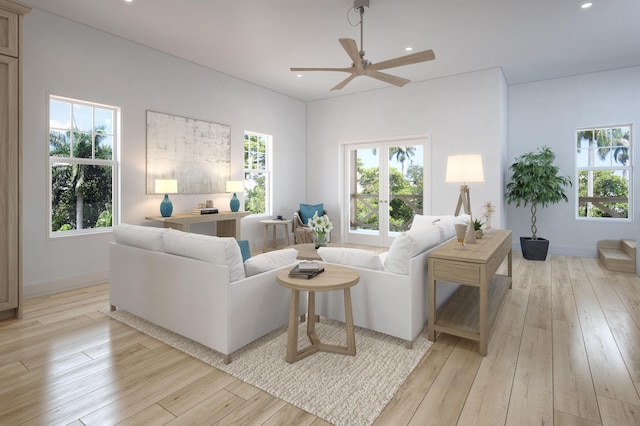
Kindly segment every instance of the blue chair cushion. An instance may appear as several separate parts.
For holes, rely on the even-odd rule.
[[[309,218],[310,220],[317,211],[319,216],[323,214],[324,210],[323,203],[315,205],[304,204],[300,204],[300,214],[303,224],[308,224]]]
[[[244,262],[248,259],[251,258],[250,246],[248,240],[237,240],[237,242],[240,248],[243,262]]]

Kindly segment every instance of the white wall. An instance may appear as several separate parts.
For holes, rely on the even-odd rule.
[[[545,209],[538,209],[537,220],[538,235],[550,240],[550,253],[596,257],[597,240],[629,238],[639,240],[637,206],[634,223],[609,223],[601,221],[575,220],[577,198],[576,194],[575,157],[576,146],[575,132],[578,128],[592,126],[603,126],[632,123],[634,132],[632,146],[637,150],[639,130],[637,126],[640,115],[640,67],[623,69],[510,86],[509,91],[509,163],[516,157],[546,144],[555,152],[557,163],[562,173],[571,177],[574,187],[568,190],[569,202],[557,204]],[[530,236],[530,208],[510,206],[508,210],[509,225],[515,237]],[[640,180],[638,172],[638,151],[633,154],[634,175],[636,183],[632,193],[637,205],[640,201]]]
[[[24,18],[23,79],[24,142],[23,155],[23,282],[26,297],[104,280],[108,275],[108,243],[113,237],[109,234],[51,239],[47,237],[48,147],[46,106],[48,93],[122,107],[122,152],[121,177],[122,187],[121,220],[126,223],[154,225],[144,221],[145,216],[159,215],[159,206],[162,196],[145,194],[146,134],[146,109],[230,125],[232,133],[232,180],[242,179],[243,130],[247,130],[274,135],[274,214],[290,215],[305,196],[305,164],[296,157],[305,155],[306,103],[294,99],[44,12],[35,9]],[[176,195],[171,196],[175,213],[188,212],[200,202],[211,198],[220,210],[229,210],[230,194]],[[243,237],[251,240],[252,248],[261,247],[263,229],[257,218],[245,218],[243,222]],[[193,229],[197,232],[208,233],[212,230],[202,225]]]
[[[427,81],[412,83],[402,88],[393,87],[347,96],[312,102],[307,104],[307,202],[325,202],[325,208],[331,212],[344,211],[339,195],[340,177],[338,173],[341,143],[348,141],[399,137],[407,135],[431,134],[431,168],[425,164],[425,175],[430,174],[432,191],[429,195],[425,214],[453,214],[459,195],[459,184],[445,183],[447,155],[473,153],[482,154],[485,182],[470,184],[472,211],[479,218],[484,202],[491,201],[498,206],[492,224],[496,227],[505,227],[502,199],[504,150],[506,143],[506,84],[500,68]],[[334,227],[333,236],[341,236],[342,224],[332,215]]]

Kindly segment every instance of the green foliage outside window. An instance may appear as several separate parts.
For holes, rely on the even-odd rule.
[[[65,163],[61,161],[52,163],[51,173],[52,185],[52,207],[51,228],[52,232],[111,226],[112,208],[112,167],[86,164],[73,164]],[[70,135],[52,131],[50,135],[51,157],[67,157],[70,150]],[[81,139],[75,139],[73,158],[90,158],[92,148],[91,135],[77,133],[73,135]],[[101,147],[100,143],[102,136],[98,133],[95,138],[96,154],[111,158],[111,147]]]
[[[626,179],[621,176],[616,176],[612,170],[604,170],[594,172],[593,185],[593,197],[628,197],[628,183]],[[613,217],[610,213],[595,206],[589,207],[585,204],[579,208],[578,212],[580,217]],[[618,217],[628,218],[628,202],[624,203],[610,203],[604,202],[603,206],[617,213]],[[579,197],[587,197],[588,185],[588,171],[581,171],[578,176],[579,184]]]
[[[113,186],[116,169],[114,146],[117,133],[117,108],[100,105],[53,96],[49,97],[49,144],[51,191],[51,206],[50,229],[53,234],[61,232],[108,227],[113,226],[114,190]]]
[[[269,144],[269,136],[246,132],[244,135],[244,184],[245,188],[244,197],[244,210],[258,214],[268,213],[270,203],[268,197],[268,181],[270,174],[268,166]]]
[[[632,177],[631,158],[631,125],[582,129],[576,131],[576,155],[578,179],[578,217],[601,218],[620,218],[625,219],[629,217],[629,188]]]
[[[406,146],[389,148],[389,159],[396,158],[401,165],[401,171],[392,166],[389,171],[389,189],[390,193],[389,212],[389,227],[391,232],[399,232],[407,229],[407,225],[411,222],[415,213],[423,211],[423,167],[412,163],[411,159],[415,153],[415,147]],[[363,195],[372,195],[372,198],[365,198],[365,201],[358,199],[356,204],[357,222],[361,228],[370,229],[379,229],[379,218],[377,213],[379,206],[379,167],[364,168],[362,162],[358,159],[357,169],[358,183],[360,188],[359,193]],[[409,166],[404,171],[405,161],[409,161]],[[414,195],[403,200],[402,195]],[[415,208],[408,204],[407,199],[413,204]]]

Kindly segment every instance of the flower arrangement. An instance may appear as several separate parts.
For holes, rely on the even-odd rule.
[[[312,231],[314,235],[316,243],[316,249],[321,245],[326,245],[326,239],[327,235],[333,228],[331,221],[327,215],[319,216],[317,212],[315,212],[312,218],[307,222]]]

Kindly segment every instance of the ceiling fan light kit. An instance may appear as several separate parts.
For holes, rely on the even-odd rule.
[[[360,50],[358,48],[355,40],[347,38],[341,38],[338,40],[352,61],[352,66],[343,68],[307,68],[293,67],[289,69],[292,71],[323,71],[346,72],[350,74],[347,78],[330,90],[340,90],[356,77],[363,75],[400,87],[410,82],[408,79],[381,72],[383,70],[432,60],[436,59],[433,50],[426,50],[383,61],[375,64],[365,59],[365,52],[363,48],[363,24],[364,6],[369,7],[370,0],[354,0],[354,8],[360,12]]]

